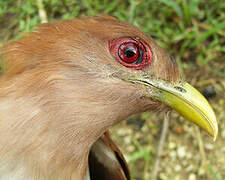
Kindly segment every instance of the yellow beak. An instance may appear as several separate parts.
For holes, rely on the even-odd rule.
[[[154,99],[156,99],[166,104],[175,110],[185,118],[190,121],[194,123],[203,129],[216,139],[218,132],[218,127],[214,111],[213,110],[207,101],[202,94],[189,84],[187,83],[181,83],[177,85],[173,85],[167,82],[160,80],[162,81],[155,81],[147,79],[142,79],[140,80],[135,80],[135,82],[143,84],[149,87],[151,87],[151,93],[150,97]]]

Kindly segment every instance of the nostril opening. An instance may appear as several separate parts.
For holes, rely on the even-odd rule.
[[[174,87],[174,88],[179,91],[183,93],[186,93],[186,90],[184,88],[177,86]]]

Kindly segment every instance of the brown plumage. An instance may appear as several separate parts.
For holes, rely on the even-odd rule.
[[[180,80],[179,72],[173,60],[148,36],[133,26],[110,17],[94,17],[43,24],[35,31],[27,34],[24,38],[11,42],[5,46],[2,52],[4,71],[0,78],[0,180],[6,179],[15,180],[80,180],[97,179],[102,171],[102,180],[130,179],[129,172],[125,160],[116,146],[109,137],[107,130],[115,124],[134,114],[151,110],[160,107],[161,103],[151,98],[146,98],[151,91],[141,84],[127,82],[128,77],[137,76],[143,76],[158,80],[163,80],[175,84]],[[114,56],[109,49],[109,40],[126,37],[138,37],[151,47],[153,58],[150,65],[140,70],[135,70],[124,66],[116,61]],[[90,166],[88,169],[88,157],[91,150],[89,161]],[[107,154],[100,157],[102,151]],[[106,174],[111,174],[109,179]],[[112,168],[108,162],[112,162]]]

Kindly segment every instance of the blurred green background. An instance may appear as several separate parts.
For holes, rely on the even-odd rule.
[[[215,110],[219,124],[219,135],[217,141],[215,142],[203,132],[199,133],[199,131],[196,127],[185,121],[175,113],[172,113],[169,127],[169,131],[160,163],[160,168],[156,179],[169,180],[225,180],[225,79],[225,0],[110,0],[49,0],[0,0],[0,47],[8,41],[12,39],[19,38],[24,31],[30,31],[34,28],[36,24],[47,21],[52,22],[59,20],[102,14],[111,15],[136,26],[154,38],[160,46],[166,49],[170,55],[175,57],[182,72],[187,80],[202,92],[210,102]],[[163,115],[155,113],[146,113],[142,115],[133,117],[112,129],[114,139],[120,145],[130,165],[133,179],[138,180],[143,180],[152,179],[151,173],[154,171],[155,160],[157,152],[157,148],[163,121]],[[41,12],[47,15],[42,17]]]

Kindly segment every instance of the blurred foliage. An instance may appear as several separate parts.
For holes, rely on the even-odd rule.
[[[44,7],[47,13],[48,19],[50,22],[59,19],[71,19],[79,16],[92,16],[98,14],[108,14],[116,17],[123,21],[126,21],[139,27],[156,39],[160,46],[170,51],[170,54],[176,56],[179,63],[180,57],[184,60],[196,60],[199,64],[204,65],[213,60],[220,59],[225,50],[225,4],[224,0],[212,0],[208,1],[200,0],[126,0],[94,0],[43,0]],[[19,26],[18,30],[19,32],[32,30],[37,23],[41,23],[38,13],[37,1],[33,0],[0,0],[0,22],[4,27],[4,22],[16,17],[16,26]]]

